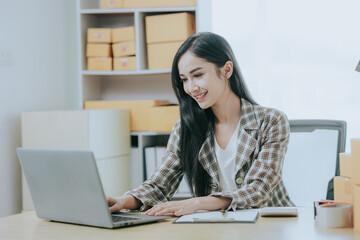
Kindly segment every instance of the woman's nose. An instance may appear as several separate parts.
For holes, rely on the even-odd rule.
[[[199,86],[193,81],[189,81],[189,92],[192,93],[197,92],[199,90]]]

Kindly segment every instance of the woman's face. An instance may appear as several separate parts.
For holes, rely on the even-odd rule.
[[[229,89],[228,85],[228,81],[225,75],[224,69],[222,68],[219,69],[216,65],[194,55],[191,51],[188,51],[183,54],[179,60],[178,65],[179,74],[182,81],[185,92],[193,98],[199,105],[202,109],[206,109],[213,106],[220,101],[221,98],[226,94]]]

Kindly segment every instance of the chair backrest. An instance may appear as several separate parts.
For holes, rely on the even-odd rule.
[[[329,199],[333,199],[333,177],[339,174],[339,153],[345,151],[346,129],[346,122],[338,120],[319,120],[310,119],[306,120],[290,120],[290,140],[287,153],[285,157],[283,169],[283,180],[292,201],[298,206],[313,206],[313,202],[317,200]]]

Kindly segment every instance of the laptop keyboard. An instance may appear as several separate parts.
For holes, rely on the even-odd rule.
[[[112,215],[113,222],[124,222],[134,220],[138,220],[138,218],[131,217],[119,216]]]

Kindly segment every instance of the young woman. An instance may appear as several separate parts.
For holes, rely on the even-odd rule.
[[[112,213],[124,209],[137,209],[146,210],[147,215],[156,215],[173,214],[177,216],[193,213],[198,210],[238,209],[269,206],[293,206],[282,180],[282,166],[289,139],[289,124],[285,114],[277,110],[258,106],[250,96],[231,48],[225,39],[213,33],[199,33],[188,38],[179,49],[174,58],[172,69],[172,85],[179,102],[181,118],[173,128],[162,164],[140,187],[126,193],[120,197],[107,199]],[[184,175],[185,175],[194,197],[186,200],[176,201],[170,201]]]

